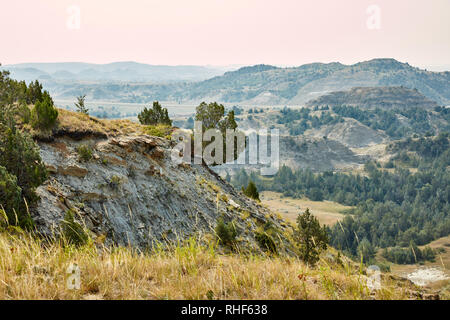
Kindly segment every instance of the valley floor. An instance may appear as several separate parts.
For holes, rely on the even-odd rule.
[[[289,197],[282,197],[282,194],[270,191],[264,191],[260,193],[261,202],[268,207],[274,212],[279,212],[284,219],[295,224],[298,214],[304,212],[308,207],[314,215],[318,219],[321,224],[329,225],[331,226],[344,217],[342,212],[351,208],[332,201],[312,201],[306,198],[300,199],[296,199]]]

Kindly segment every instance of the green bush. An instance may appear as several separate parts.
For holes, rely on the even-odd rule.
[[[87,145],[81,145],[77,147],[77,152],[81,161],[88,161],[92,159],[93,153],[91,148]]]
[[[253,181],[249,181],[248,187],[244,189],[242,186],[242,191],[244,194],[245,195],[255,200],[260,201],[259,194],[259,193],[257,190],[256,186]]]
[[[165,138],[170,138],[171,133],[173,128],[167,125],[163,125],[159,124],[161,125],[151,125],[147,126],[144,130],[145,133],[149,135],[154,136]]]
[[[123,182],[122,178],[116,175],[112,175],[109,182],[109,186],[113,189],[117,189]]]
[[[172,124],[172,122],[168,115],[168,113],[167,108],[162,108],[158,101],[154,101],[152,109],[150,109],[144,108],[144,110],[138,114],[138,118],[141,124],[148,125],[154,125],[161,124],[169,126],[173,125]]]
[[[215,231],[217,237],[220,243],[226,246],[231,247],[235,244],[237,235],[237,231],[235,226],[233,222],[225,223],[222,217],[218,219],[218,222]]]
[[[22,189],[22,195],[31,206],[37,199],[35,192],[35,188],[42,184],[47,178],[47,170],[40,156],[39,148],[29,135],[16,130],[15,126],[10,127],[0,124],[0,166],[4,166],[10,174],[16,176],[17,180],[17,185]]]
[[[88,241],[89,237],[87,233],[84,229],[82,225],[76,221],[74,216],[75,214],[73,210],[70,209],[66,212],[64,220],[61,222],[62,228],[62,232],[64,239],[68,243],[76,246],[80,246],[85,245]]]
[[[260,247],[273,253],[277,253],[277,249],[276,244],[271,235],[265,231],[261,231],[263,232],[256,232],[255,234],[255,238],[258,243]]]
[[[21,196],[22,192],[21,188],[17,184],[17,178],[13,175],[8,172],[4,166],[0,166],[0,199],[1,209],[5,215],[6,219],[7,219],[6,224],[17,225],[20,221],[20,217],[15,215],[20,214],[20,205],[22,201]]]
[[[31,113],[31,121],[33,128],[38,129],[48,129],[52,127],[56,122],[58,115],[58,110],[54,107],[53,102],[49,94],[45,90],[41,101],[37,101]]]
[[[381,272],[391,272],[391,268],[389,263],[383,262],[377,262],[376,264],[380,269]]]
[[[20,104],[17,109],[17,114],[22,123],[27,124],[31,121],[31,112],[30,108],[26,105],[24,104]]]

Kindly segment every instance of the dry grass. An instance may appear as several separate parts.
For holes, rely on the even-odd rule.
[[[383,280],[383,289],[371,295],[357,266],[347,260],[338,258],[333,251],[327,252],[315,268],[309,268],[296,258],[283,257],[225,255],[218,254],[213,245],[202,246],[192,239],[183,245],[174,246],[168,250],[158,250],[144,254],[130,248],[100,249],[92,244],[80,248],[64,247],[58,244],[44,244],[27,234],[12,235],[5,233],[0,233],[0,299],[205,299],[212,296],[216,299],[367,299],[371,298],[388,299],[404,299],[409,297],[411,287],[406,283],[390,280]],[[81,271],[81,290],[68,289],[66,285],[68,265],[76,263]]]
[[[85,135],[104,136],[106,135],[111,136],[115,136],[123,134],[131,134],[135,133],[140,134],[144,133],[145,126],[129,120],[118,120],[98,119],[84,114],[62,109],[58,109],[58,116],[56,126],[48,131],[36,130],[27,125],[25,127],[32,135],[38,138],[45,138],[55,133],[59,132],[68,135],[80,136]]]
[[[296,199],[289,197],[281,197],[280,193],[268,191],[262,191],[260,195],[262,202],[274,212],[279,212],[284,218],[290,222],[296,223],[295,222],[299,213],[305,211],[308,207],[313,215],[318,218],[321,224],[332,225],[343,218],[344,216],[341,212],[350,209],[351,207],[342,205],[331,201],[312,201],[308,199]]]

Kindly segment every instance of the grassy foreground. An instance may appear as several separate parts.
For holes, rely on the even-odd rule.
[[[204,246],[192,239],[184,244],[163,249],[157,249],[150,253],[144,253],[128,248],[106,248],[93,244],[78,248],[52,243],[45,244],[28,234],[19,232],[14,235],[2,231],[0,235],[0,299],[374,299],[400,299],[417,298],[417,288],[408,282],[395,280],[386,276],[382,276],[382,289],[372,293],[367,287],[365,277],[355,264],[343,258],[338,257],[334,251],[328,251],[314,268],[308,267],[298,259],[290,257],[244,256],[237,254],[219,254],[214,245]],[[79,290],[68,288],[66,282],[69,276],[67,270],[70,265],[76,263],[81,271],[81,286]]]

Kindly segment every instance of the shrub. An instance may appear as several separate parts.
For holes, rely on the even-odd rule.
[[[78,223],[75,219],[73,210],[69,209],[66,213],[63,221],[61,222],[62,226],[62,233],[64,237],[64,240],[71,244],[76,246],[80,246],[84,245],[88,242],[89,236],[80,223]]]
[[[235,226],[233,222],[225,223],[222,217],[218,219],[218,222],[215,231],[217,237],[220,243],[224,245],[230,247],[234,245],[235,243],[237,235],[237,231]]]
[[[256,232],[255,234],[255,238],[258,243],[260,247],[273,253],[277,253],[277,249],[276,244],[271,235],[269,235],[266,231],[262,231],[260,232]]]
[[[77,147],[77,152],[81,161],[87,161],[91,160],[93,155],[92,153],[92,149],[87,145],[81,145]]]
[[[31,113],[31,121],[33,128],[38,129],[48,129],[52,127],[55,123],[58,116],[58,110],[54,107],[53,102],[49,94],[45,90],[41,101],[37,101]]]
[[[16,219],[16,214],[20,213],[19,208],[22,201],[21,196],[22,190],[17,184],[17,178],[13,175],[8,172],[4,166],[0,166],[0,199],[1,209],[5,215],[7,221],[4,221],[8,224],[19,224],[21,218],[17,216],[17,222]]]
[[[42,184],[47,178],[47,171],[40,156],[38,147],[29,135],[16,130],[14,126],[10,127],[0,124],[0,166],[4,166],[10,174],[16,176],[17,180],[17,185],[22,189],[22,197],[25,197],[29,204],[34,203],[37,199],[35,192],[35,188]]]
[[[30,108],[26,105],[24,104],[20,104],[17,109],[17,114],[20,119],[23,122],[21,123],[28,124],[31,120],[31,112]]]
[[[172,126],[172,122],[169,117],[168,114],[167,108],[162,108],[158,101],[154,101],[152,109],[150,109],[144,108],[144,110],[138,114],[138,118],[141,124],[148,125],[152,125],[163,124],[168,126]]]
[[[273,253],[277,253],[277,247],[276,243],[274,239],[277,235],[278,231],[273,225],[271,221],[267,221],[263,226],[259,227],[255,234],[255,238],[258,243],[262,249],[269,251]]]
[[[383,262],[379,262],[375,264],[380,268],[381,273],[382,272],[391,272],[391,268],[389,263]]]
[[[117,176],[118,175],[114,175],[112,176],[111,177],[109,182],[109,186],[113,189],[117,189],[122,182],[122,181],[121,177]]]
[[[244,194],[245,195],[255,200],[260,201],[259,194],[259,193],[257,190],[256,186],[253,181],[249,181],[248,187],[244,189],[242,186],[242,191]]]
[[[151,125],[147,126],[144,130],[145,133],[149,135],[154,136],[165,138],[170,138],[171,133],[173,128],[167,125],[163,125],[159,124],[160,125]]]

